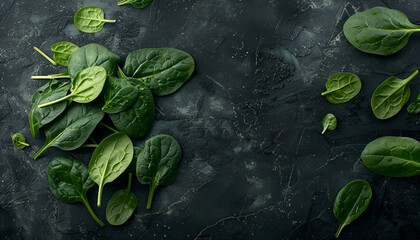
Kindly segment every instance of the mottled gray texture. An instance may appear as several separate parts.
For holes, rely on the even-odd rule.
[[[419,67],[420,36],[415,35],[401,52],[389,57],[381,57],[362,53],[350,45],[343,36],[342,26],[350,14],[376,6],[386,6],[402,10],[414,24],[419,22],[420,1],[390,0],[376,1],[313,0],[154,0],[150,6],[142,10],[116,5],[117,1],[1,0],[0,5],[0,121],[1,125],[0,198],[0,237],[14,239],[97,239],[101,238],[132,239],[332,239],[338,225],[332,213],[333,202],[338,191],[349,181],[360,178],[370,182],[373,190],[372,204],[359,219],[342,231],[342,239],[417,239],[420,233],[420,178],[388,179],[369,172],[362,164],[359,157],[365,145],[377,137],[389,135],[419,138],[419,115],[408,115],[405,110],[389,120],[383,121],[376,119],[370,110],[370,97],[376,87],[390,75],[406,77]],[[64,204],[55,199],[47,186],[47,164],[55,155],[75,156],[87,164],[92,151],[84,149],[68,153],[51,147],[37,162],[30,157],[43,145],[44,137],[32,138],[27,117],[31,96],[44,82],[30,79],[30,75],[43,75],[62,72],[64,68],[55,68],[31,48],[36,46],[53,56],[48,50],[57,41],[70,41],[79,45],[97,43],[105,45],[124,59],[132,50],[149,47],[174,47],[188,52],[195,58],[197,67],[191,79],[174,95],[156,98],[156,120],[150,136],[162,133],[173,135],[184,149],[178,177],[172,186],[157,188],[151,212],[146,210],[148,188],[135,182],[132,189],[140,201],[133,219],[121,227],[108,226],[101,228],[95,223],[81,204]],[[362,90],[358,96],[345,104],[333,105],[320,95],[329,76],[340,71],[354,72],[362,79]],[[106,24],[101,32],[94,34],[80,33],[72,23],[74,13],[80,8],[89,5],[103,7],[106,19],[117,19],[117,24]],[[329,111],[337,116],[339,124],[336,130],[321,135],[321,120]],[[11,137],[16,131],[24,134],[31,146],[20,151],[13,147]],[[126,176],[105,188],[103,198],[106,203],[115,191],[126,186]],[[105,206],[99,209],[94,205],[97,188],[87,193],[95,212],[105,222]],[[420,91],[420,77],[411,82],[412,102]],[[101,127],[97,127],[96,136],[109,134]]]

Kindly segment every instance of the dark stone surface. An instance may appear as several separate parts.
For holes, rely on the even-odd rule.
[[[386,6],[402,10],[413,23],[419,22],[420,1],[399,0],[367,1],[323,0],[156,0],[146,9],[138,10],[129,6],[117,7],[116,1],[2,0],[0,4],[0,114],[1,132],[0,191],[0,237],[4,239],[321,239],[332,239],[338,225],[332,213],[332,206],[337,192],[349,181],[360,178],[371,182],[374,195],[370,206],[362,217],[343,230],[342,239],[420,239],[420,178],[390,179],[375,175],[363,166],[359,157],[365,145],[381,135],[407,136],[419,139],[419,116],[410,116],[403,109],[397,116],[385,121],[376,120],[370,109],[370,97],[376,87],[390,75],[406,77],[419,67],[420,36],[414,36],[402,51],[390,57],[381,57],[362,53],[351,46],[342,35],[342,25],[350,14],[376,6]],[[31,138],[27,117],[31,96],[45,82],[30,80],[30,76],[63,72],[63,68],[54,68],[31,48],[36,46],[46,51],[56,41],[70,41],[80,45],[91,43],[103,44],[124,59],[132,50],[148,47],[173,47],[187,51],[195,58],[197,67],[195,73],[186,85],[173,95],[156,98],[156,120],[150,136],[162,133],[173,135],[180,142],[184,153],[178,177],[174,185],[157,189],[151,212],[145,209],[148,188],[136,182],[133,189],[139,200],[139,206],[131,220],[121,227],[99,227],[92,219],[82,204],[65,204],[58,201],[49,190],[46,171],[49,160],[58,155],[74,156],[88,164],[92,152],[86,149],[66,152],[51,147],[37,162],[30,157],[42,146],[45,137]],[[333,105],[320,95],[328,76],[341,71],[355,72],[362,79],[363,89],[356,98],[345,104]],[[107,24],[101,32],[94,34],[80,33],[73,24],[73,15],[79,8],[90,5],[102,7],[108,19],[118,19],[116,24]],[[321,136],[321,119],[329,112],[334,113],[339,121],[338,129]],[[32,147],[22,150],[14,149],[10,137],[15,131],[24,134]],[[105,186],[104,201],[108,200],[113,193],[126,185],[126,177]],[[420,91],[419,77],[411,82],[413,100]],[[105,221],[105,208],[94,207],[94,211]],[[93,206],[96,195],[96,188],[87,194]],[[95,134],[104,134],[105,129],[98,127]]]

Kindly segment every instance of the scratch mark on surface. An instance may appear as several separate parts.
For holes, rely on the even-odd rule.
[[[305,129],[303,129],[303,130],[300,137],[296,150],[296,154],[298,154],[299,148],[301,144],[302,138],[305,131]]]

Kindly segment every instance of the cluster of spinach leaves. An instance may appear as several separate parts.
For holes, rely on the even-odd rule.
[[[195,65],[193,58],[186,52],[170,48],[153,48],[137,50],[129,54],[123,68],[119,68],[120,57],[103,46],[96,44],[89,44],[81,47],[69,42],[55,43],[51,48],[54,54],[54,62],[67,67],[66,72],[44,76],[34,76],[35,79],[50,79],[48,83],[37,90],[32,99],[29,120],[32,134],[35,138],[40,129],[44,131],[46,138],[45,144],[32,158],[37,159],[47,148],[54,146],[67,151],[83,147],[95,147],[88,168],[78,160],[62,157],[56,158],[49,164],[48,173],[51,190],[58,199],[67,203],[82,202],[97,222],[102,226],[104,225],[93,212],[86,197],[86,193],[95,183],[99,186],[97,206],[101,207],[103,187],[125,173],[129,174],[129,183],[127,188],[116,192],[108,203],[106,214],[107,219],[111,225],[121,225],[130,218],[137,206],[137,198],[131,191],[131,174],[135,173],[140,183],[150,185],[150,191],[146,209],[150,209],[156,187],[173,184],[178,172],[178,164],[182,156],[180,145],[173,137],[166,135],[159,135],[146,140],[144,149],[133,146],[131,138],[145,138],[149,133],[153,124],[155,107],[153,95],[162,96],[174,93],[188,80],[194,71]],[[102,125],[115,133],[103,139],[100,143],[84,144],[98,125]],[[23,136],[17,133],[12,139],[17,148],[22,148],[27,145]],[[117,130],[101,121],[107,113]],[[59,78],[69,78],[68,82],[56,80]],[[49,57],[39,50],[44,57]]]
[[[380,55],[390,55],[400,50],[406,45],[411,34],[420,31],[420,26],[412,24],[404,14],[396,10],[380,7],[376,7],[351,16],[344,24],[343,31],[346,38],[352,45],[363,52]],[[406,137],[385,136],[372,141],[366,146],[361,155],[362,162],[368,169],[377,174],[388,177],[408,177],[420,175],[420,142],[414,139]],[[339,228],[334,237],[338,238],[344,226],[348,225],[362,214],[369,205],[372,195],[370,184],[363,180],[355,180],[346,185],[338,194],[335,201],[333,211],[335,216],[339,222]],[[393,76],[389,78],[377,87],[371,99],[371,107],[374,114],[378,119],[387,119],[397,114],[409,100],[411,93],[408,83],[419,73],[415,71],[412,75],[405,79],[400,79]],[[326,85],[327,91],[323,93],[331,103],[340,103],[345,102],[357,95],[360,90],[360,81],[355,74],[348,73],[340,73],[330,77]],[[420,113],[420,94],[416,101],[407,107],[408,113],[415,114]],[[327,115],[323,121],[324,131],[335,121],[332,116]]]

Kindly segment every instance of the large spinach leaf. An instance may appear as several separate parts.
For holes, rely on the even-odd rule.
[[[410,97],[411,90],[408,84],[418,73],[417,69],[411,76],[405,79],[400,79],[393,76],[384,81],[381,85],[378,86],[372,96],[371,103],[371,107],[374,114],[378,119],[386,119],[390,118],[398,113],[408,101]]]
[[[380,175],[390,177],[408,177],[418,175],[420,174],[420,142],[414,139],[406,137],[398,137],[388,136],[379,138],[371,142],[366,146],[361,155],[361,158],[365,166],[370,170]]]
[[[76,45],[70,42],[60,42],[53,44],[51,47],[52,52],[54,53],[53,57],[56,63],[57,63],[64,66],[68,66],[68,64],[70,57],[74,51],[75,51],[80,48]]]
[[[130,139],[126,134],[122,133],[114,133],[103,140],[95,150],[91,158],[89,165],[89,175],[92,180],[98,184],[99,188],[97,205],[101,207],[101,200],[103,189],[105,184],[113,181],[124,172],[129,165],[132,160],[133,156],[133,145]]]
[[[381,55],[390,55],[402,49],[407,43],[411,35],[415,32],[420,31],[420,27],[411,23],[404,14],[399,11],[382,7],[374,7],[374,8],[358,13],[350,17],[345,23],[343,28],[344,34],[348,41],[356,48],[364,52]]]
[[[90,179],[87,167],[80,161],[75,159],[64,157],[56,157],[48,164],[48,180],[50,188],[56,198],[65,203],[71,203],[80,202],[84,204],[91,215],[97,223],[103,226],[105,225],[94,213],[88,201],[86,194],[89,189],[95,186],[95,183]]]
[[[28,115],[30,124],[31,133],[33,137],[36,137],[38,131],[42,126],[51,122],[57,117],[66,109],[67,103],[65,102],[58,103],[44,108],[39,108],[38,105],[52,101],[56,100],[65,96],[70,88],[70,83],[66,82],[61,82],[57,80],[50,80],[47,84],[38,89],[33,96],[31,102],[32,106],[30,111]]]
[[[361,83],[360,78],[356,75],[352,73],[342,72],[343,73],[338,73],[331,76],[328,80],[326,84],[327,91],[323,92],[322,95],[326,97],[328,101],[334,104],[344,103],[350,100],[356,96],[360,92],[361,88]]]
[[[129,77],[128,81],[134,85],[138,89],[138,93],[136,101],[129,107],[125,110],[115,114],[110,114],[110,117],[117,129],[125,133],[129,136],[135,138],[143,138],[147,136],[151,129],[153,124],[155,111],[154,108],[154,104],[153,95],[144,83],[136,79],[130,79]]]
[[[92,6],[82,8],[75,14],[74,19],[74,23],[79,30],[86,33],[93,33],[101,31],[103,28],[105,23],[114,23],[117,21],[115,20],[108,20],[104,18],[104,12],[101,8],[93,6]]]
[[[126,109],[134,103],[137,99],[138,89],[125,79],[122,79],[114,77],[108,77],[105,84],[103,93],[104,91],[105,104],[102,109],[105,113],[114,114],[120,112]]]
[[[125,0],[118,2],[119,7],[120,6],[126,4],[130,4],[135,8],[144,8],[148,6],[153,0]]]
[[[23,134],[17,133],[12,136],[12,141],[14,145],[17,149],[22,149],[29,146],[30,145],[26,142],[26,138],[22,135]]]
[[[138,179],[141,184],[149,184],[150,186],[147,209],[150,209],[156,187],[172,184],[176,179],[178,172],[178,164],[182,157],[182,151],[178,142],[172,137],[168,135],[159,135],[147,140],[144,148],[139,155],[137,161],[137,170],[136,174]]]
[[[96,126],[102,119],[104,115],[99,104],[97,102],[93,102],[88,104],[71,103],[67,109],[56,119],[52,122],[44,127],[44,131],[46,136],[46,142],[44,145],[33,157],[35,159],[46,149],[51,146],[54,146],[66,151],[73,150],[81,146],[89,137]]]
[[[194,71],[195,65],[193,58],[187,53],[180,50],[169,48],[147,48],[138,50],[137,50],[129,54],[124,65],[124,71],[127,76],[139,79],[146,83],[146,84],[151,90],[154,95],[161,96],[171,94],[177,90],[187,81]]]
[[[132,215],[134,211],[137,207],[138,202],[137,198],[133,192],[131,192],[132,175],[130,172],[129,176],[129,180],[127,188],[115,192],[109,201],[107,205],[106,212],[106,217],[109,223],[113,225],[121,225],[125,223]]]
[[[80,71],[88,67],[96,66],[100,66],[104,68],[109,76],[114,76],[116,73],[116,67],[120,60],[119,56],[109,50],[105,47],[98,44],[89,44],[79,48],[78,50],[74,51],[70,58],[68,66],[68,71],[71,79],[74,79]]]
[[[89,67],[82,70],[71,83],[70,92],[72,93],[68,95],[56,100],[38,105],[39,109],[40,108],[56,104],[65,100],[71,100],[80,103],[86,103],[90,102],[94,100],[98,97],[102,90],[105,83],[106,77],[106,72],[104,68],[99,66],[95,66],[93,67]]]
[[[369,183],[363,180],[354,180],[346,185],[338,194],[335,200],[334,205],[333,211],[334,215],[339,222],[339,226],[338,230],[335,235],[336,238],[338,238],[343,228],[348,225],[355,220],[366,210],[369,205],[372,196],[372,192],[371,187]]]

